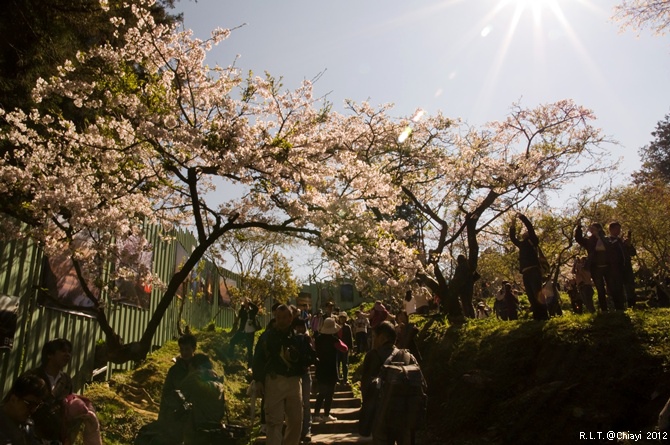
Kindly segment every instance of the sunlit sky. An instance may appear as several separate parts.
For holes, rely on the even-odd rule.
[[[180,0],[176,9],[184,14],[184,25],[204,39],[215,27],[232,28],[245,24],[211,52],[208,64],[229,65],[240,55],[235,63],[240,69],[262,75],[266,71],[283,79],[286,87],[297,87],[300,81],[324,73],[315,86],[316,94],[328,94],[336,109],[342,111],[343,99],[368,100],[373,104],[394,103],[396,116],[410,116],[420,107],[430,115],[440,110],[447,116],[461,118],[471,125],[504,119],[513,103],[519,101],[526,108],[568,98],[593,110],[598,118],[596,125],[621,145],[610,147],[614,159],[622,157],[621,180],[640,166],[638,148],[650,143],[655,124],[670,112],[670,36],[659,37],[647,32],[619,31],[619,25],[610,19],[617,1],[595,0],[439,0],[432,1],[358,0],[319,1],[315,0],[197,0]]]
[[[609,20],[616,1],[594,0],[448,0],[438,1],[358,0],[319,1],[311,0],[238,0],[180,0],[176,8],[184,14],[185,26],[194,30],[196,36],[205,37],[216,27],[232,28],[247,23],[213,51],[207,63],[229,65],[238,54],[237,67],[262,75],[265,70],[277,77],[282,76],[287,87],[296,87],[301,80],[310,79],[325,71],[316,85],[317,94],[327,94],[338,110],[344,99],[367,100],[374,104],[394,103],[397,116],[412,115],[418,107],[430,114],[440,110],[447,116],[461,118],[473,125],[504,118],[514,101],[529,106],[570,98],[594,111],[598,118],[597,125],[622,145],[611,149],[614,157],[624,157],[623,174],[639,167],[638,149],[650,142],[654,127],[670,110],[670,36],[658,37],[650,33],[620,32],[618,23]]]

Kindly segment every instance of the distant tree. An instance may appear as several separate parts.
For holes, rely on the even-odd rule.
[[[624,187],[616,192],[616,211],[623,222],[625,231],[631,230],[632,243],[637,249],[636,263],[655,274],[662,276],[670,276],[670,221],[668,217],[670,213],[670,184],[663,181],[649,181],[642,184],[637,184]]]
[[[634,176],[637,182],[653,180],[659,180],[664,182],[670,184],[670,113],[657,123],[656,129],[650,134],[655,138],[650,144],[640,149],[640,153],[642,164],[640,172],[636,172]]]
[[[614,19],[622,22],[621,28],[624,29],[629,27],[638,32],[647,27],[651,28],[656,35],[664,35],[670,27],[670,0],[624,0],[614,8],[615,13]]]
[[[294,298],[298,295],[299,287],[291,269],[289,261],[281,252],[281,248],[294,244],[294,240],[280,233],[270,233],[257,229],[249,229],[228,233],[217,242],[216,250],[226,252],[233,257],[233,263],[227,266],[239,276],[239,287],[229,289],[233,302],[237,303],[247,299],[262,307],[263,303],[268,296],[279,302],[286,303],[290,298]]]

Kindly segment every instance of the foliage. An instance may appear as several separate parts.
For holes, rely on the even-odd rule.
[[[670,345],[667,341],[669,311],[657,310],[591,315],[568,314],[545,322],[527,321],[505,322],[492,318],[471,321],[462,326],[446,325],[429,319],[420,336],[424,370],[429,386],[429,436],[440,438],[449,437],[452,444],[486,443],[491,444],[522,443],[548,444],[561,443],[577,443],[579,431],[652,431],[659,412],[670,394],[667,378],[670,371]]]
[[[656,180],[661,181],[667,184],[670,183],[670,113],[657,123],[655,130],[651,133],[654,139],[650,144],[642,148],[640,152],[642,163],[641,171],[634,174],[637,183],[648,182],[652,182]]]
[[[614,8],[615,13],[614,18],[622,23],[620,28],[625,29],[629,27],[638,32],[647,27],[651,28],[656,35],[664,35],[670,26],[670,1],[666,0],[624,0]]]
[[[469,129],[441,115],[405,123],[412,126],[411,136],[405,139],[398,138],[397,128],[386,126],[373,126],[384,118],[380,112],[353,108],[375,131],[374,143],[362,155],[366,161],[389,175],[403,193],[404,207],[411,206],[411,211],[399,212],[398,208],[391,214],[375,211],[380,221],[410,223],[403,239],[410,240],[402,251],[396,245],[390,253],[376,243],[344,245],[341,256],[349,259],[354,248],[357,262],[342,265],[351,268],[365,268],[367,278],[372,270],[378,270],[383,282],[399,288],[395,292],[412,284],[424,286],[447,302],[447,310],[451,316],[459,316],[460,305],[448,291],[448,282],[453,260],[459,253],[465,253],[473,271],[478,268],[479,246],[491,225],[512,209],[544,200],[546,191],[559,189],[566,181],[590,173],[601,172],[609,168],[602,145],[607,141],[592,124],[595,117],[592,112],[567,99],[529,109],[515,103],[505,121],[488,123],[483,129]],[[393,258],[394,263],[382,262],[382,258]]]
[[[248,299],[261,308],[266,298],[271,297],[276,301],[284,303],[297,296],[299,289],[288,260],[279,249],[289,246],[295,241],[280,233],[267,233],[260,230],[249,229],[228,234],[219,240],[217,248],[233,256],[234,262],[230,267],[239,277],[239,286],[228,290],[235,303]]]
[[[111,17],[118,43],[95,46],[59,67],[57,75],[38,81],[32,93],[36,102],[56,105],[30,111],[0,109],[3,126],[0,141],[14,148],[0,161],[1,191],[12,204],[13,215],[30,225],[24,230],[6,230],[9,236],[36,238],[48,254],[67,252],[76,264],[77,275],[94,307],[116,363],[143,359],[148,351],[155,331],[180,286],[212,245],[225,233],[252,228],[291,234],[316,243],[339,243],[349,224],[371,222],[367,206],[385,210],[394,203],[396,194],[375,168],[357,161],[354,152],[359,127],[348,128],[346,117],[330,113],[328,105],[313,98],[311,82],[305,81],[296,91],[285,91],[272,76],[243,78],[233,67],[209,67],[204,61],[208,50],[231,34],[229,30],[216,30],[210,39],[203,41],[193,38],[190,31],[178,31],[174,25],[155,23],[148,1],[126,6],[136,25],[127,29],[123,18]],[[117,271],[104,275],[105,266],[119,257],[117,241],[138,235],[144,221],[194,228],[197,244],[179,270],[165,284],[164,293],[140,341],[125,346],[106,320],[105,305],[91,290],[92,285],[110,289]],[[239,185],[245,192],[218,205],[210,202],[215,178]],[[159,281],[149,270],[142,270],[146,280]],[[77,109],[76,119],[70,119],[64,108]],[[82,255],[81,242],[85,240],[88,255]],[[88,282],[87,277],[95,277],[96,283]]]
[[[216,30],[204,42],[168,23],[157,23],[151,12],[152,1],[137,1],[119,17],[110,17],[115,42],[95,46],[60,65],[55,76],[38,79],[31,95],[41,108],[29,111],[0,109],[0,142],[13,148],[0,159],[0,193],[7,196],[16,217],[29,224],[26,230],[6,230],[8,236],[33,238],[42,244],[47,255],[68,252],[108,342],[113,363],[144,359],[154,333],[184,280],[223,235],[253,228],[297,237],[323,249],[347,276],[363,275],[368,283],[380,283],[388,295],[402,296],[416,282],[445,297],[448,245],[467,246],[472,269],[477,268],[478,234],[508,210],[527,200],[541,199],[545,190],[559,188],[566,180],[603,169],[600,132],[592,125],[593,113],[567,100],[528,109],[515,104],[506,120],[489,124],[480,130],[463,128],[456,121],[440,115],[423,118],[398,119],[390,116],[390,106],[348,103],[347,114],[335,113],[326,101],[314,98],[312,82],[306,81],[293,91],[284,91],[280,81],[270,75],[244,77],[233,67],[209,66],[204,62],[209,49],[229,36],[231,30]],[[139,234],[143,222],[192,228],[197,243],[179,270],[164,285],[164,292],[140,340],[124,346],[107,319],[105,302],[91,290],[92,285],[111,292],[119,271],[107,269],[121,254],[117,243]],[[397,209],[406,203],[413,205],[413,220],[426,223],[424,243],[410,245],[404,241],[417,234]],[[237,185],[241,192],[220,202],[211,197],[217,184]],[[155,285],[162,284],[148,269],[139,273]],[[413,131],[407,139],[397,137],[411,124]],[[450,304],[450,314],[461,311],[459,304]]]
[[[667,218],[670,213],[670,185],[661,181],[656,181],[643,184],[634,184],[621,188],[616,195],[616,211],[632,230],[633,243],[637,250],[637,255],[634,260],[641,268],[658,277],[668,276],[670,272],[670,223]]]

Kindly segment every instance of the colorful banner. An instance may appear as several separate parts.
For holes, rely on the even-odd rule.
[[[152,245],[142,236],[132,236],[117,243],[118,254],[118,259],[115,266],[118,271],[124,273],[124,278],[115,280],[117,294],[111,299],[116,303],[120,303],[148,310],[150,306],[152,286],[146,278],[152,269],[153,257]]]

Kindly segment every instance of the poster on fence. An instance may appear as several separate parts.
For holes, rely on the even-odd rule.
[[[209,262],[205,262],[205,269],[202,275],[202,285],[204,297],[205,301],[211,305],[214,301],[214,288],[215,284],[214,282],[215,266]]]
[[[176,245],[175,258],[175,265],[174,274],[178,273],[182,268],[188,258],[188,254],[185,248],[178,241]],[[176,294],[178,298],[185,298],[188,294],[190,283],[190,276],[183,281]]]
[[[152,245],[148,242],[144,236],[138,235],[134,235],[117,242],[118,257],[115,266],[117,273],[124,277],[115,281],[117,293],[111,298],[114,302],[136,307],[147,310],[150,306],[152,287],[151,282],[148,277],[152,269],[153,255]]]
[[[69,250],[46,258],[43,264],[42,283],[41,290],[38,294],[38,304],[48,307],[78,314],[91,315],[94,311],[96,305],[84,291],[71,258]],[[79,235],[74,241],[74,247],[84,262],[91,260],[95,254],[89,244],[91,239]],[[93,280],[83,271],[85,281],[94,298],[99,299],[100,291],[95,285]]]
[[[231,297],[229,291],[229,289],[236,287],[236,282],[233,280],[228,278],[220,277],[219,280],[219,306],[231,306]]]
[[[15,297],[4,295],[0,295],[0,349],[10,349],[13,347],[14,337],[17,327],[19,301],[19,297]]]

